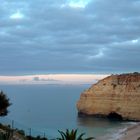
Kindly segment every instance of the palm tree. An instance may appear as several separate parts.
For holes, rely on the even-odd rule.
[[[12,104],[10,102],[9,104],[9,100],[6,95],[6,93],[5,95],[3,91],[0,91],[0,116],[6,116],[8,112],[7,108]]]
[[[59,140],[90,140],[95,139],[93,137],[85,138],[82,137],[86,134],[84,133],[83,133],[78,136],[77,135],[77,129],[75,130],[72,129],[70,132],[67,128],[66,131],[67,132],[59,131],[59,130],[57,131],[61,134],[61,138],[56,138]]]

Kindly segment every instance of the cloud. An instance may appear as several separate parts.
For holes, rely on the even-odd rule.
[[[51,79],[49,78],[45,79],[47,78],[42,78],[35,76],[37,77],[33,77],[33,81],[37,81],[46,82],[55,82],[60,80]]]
[[[10,1],[0,0],[1,4],[0,13],[0,63],[0,74],[2,75],[6,74],[33,73],[78,73],[76,72],[85,73],[99,72],[102,73],[136,71],[140,71],[140,66],[138,61],[140,58],[139,52],[140,40],[140,15],[139,17],[140,9],[140,4],[139,0],[130,1],[126,0],[119,1],[115,0],[92,0],[87,3],[85,7],[72,7],[64,0],[57,1],[53,0],[47,0],[16,1],[18,0]],[[17,14],[16,18],[10,18]]]

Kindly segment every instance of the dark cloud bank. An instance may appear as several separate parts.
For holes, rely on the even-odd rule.
[[[84,8],[72,7],[70,6],[68,1],[64,0],[32,0],[28,1],[24,0],[23,1],[15,0],[0,0],[1,5],[0,8],[0,74],[39,73],[77,73],[106,73],[123,72],[140,71],[140,0],[91,0]]]

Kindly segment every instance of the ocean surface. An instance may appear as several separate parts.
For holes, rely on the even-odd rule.
[[[15,128],[23,129],[27,135],[31,132],[32,135],[39,135],[43,136],[44,135],[51,138],[59,136],[58,130],[65,130],[66,128],[71,129],[78,129],[78,132],[85,132],[87,136],[92,136],[96,137],[114,133],[116,134],[122,129],[123,129],[132,123],[130,122],[123,122],[113,121],[101,118],[97,118],[89,117],[79,118],[77,115],[76,103],[79,99],[82,92],[91,85],[0,85],[0,89],[6,93],[12,104],[9,108],[9,114],[5,117],[0,119],[1,122],[6,123],[11,125]]]

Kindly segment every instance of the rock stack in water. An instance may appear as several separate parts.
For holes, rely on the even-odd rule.
[[[82,93],[80,99],[77,103],[77,107],[79,115],[80,114],[89,115],[112,116],[116,114],[117,115],[121,117],[125,120],[136,120],[140,121],[140,73],[135,72],[135,73],[116,75],[112,75],[105,78],[97,83],[93,85],[88,89]]]

